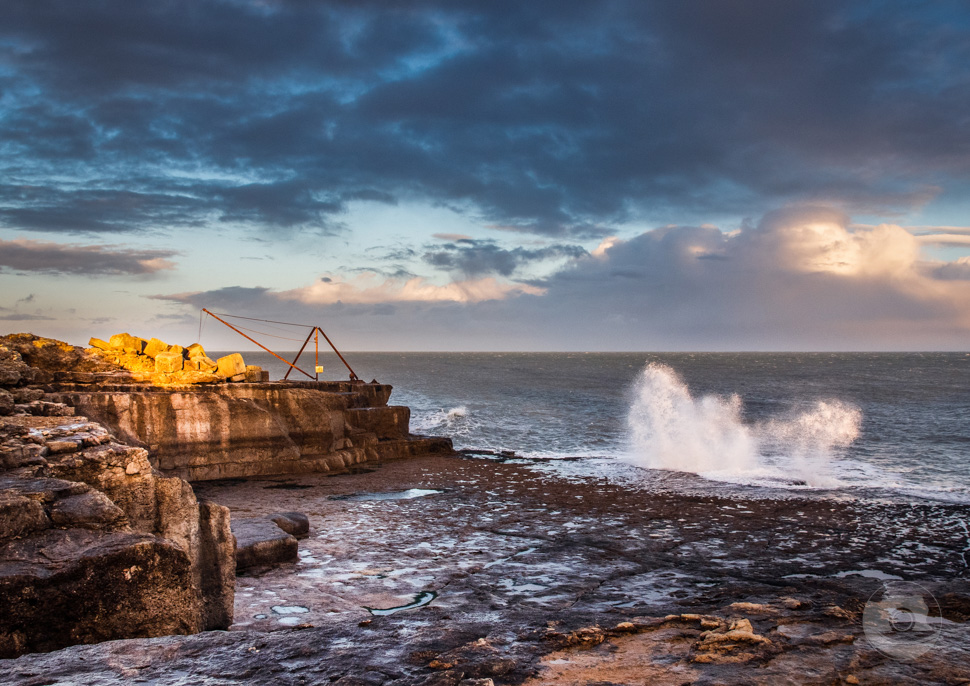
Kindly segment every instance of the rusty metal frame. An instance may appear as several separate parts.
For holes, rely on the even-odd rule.
[[[313,380],[318,380],[317,374],[311,375],[296,365],[296,364],[309,342],[311,336],[315,337],[315,371],[319,361],[318,333],[322,335],[341,361],[347,368],[350,373],[350,381],[355,382],[360,382],[359,378],[346,360],[322,328],[317,325],[298,324],[233,315],[225,315],[249,320],[293,326],[307,326],[311,329],[292,363],[279,355],[207,309],[202,307],[202,312],[211,316],[245,338],[288,365],[289,368],[284,376],[284,380],[288,379],[289,374],[295,369]]]

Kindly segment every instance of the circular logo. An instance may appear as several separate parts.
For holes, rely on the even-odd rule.
[[[863,626],[867,640],[875,649],[892,658],[906,660],[916,659],[932,648],[942,631],[943,621],[939,605],[931,593],[919,584],[908,582],[898,582],[886,587],[880,600],[875,600],[878,591],[868,600],[863,613]]]

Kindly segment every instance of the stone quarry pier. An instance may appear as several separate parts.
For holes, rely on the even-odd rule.
[[[421,454],[452,452],[451,439],[410,435],[408,406],[388,406],[392,386],[374,383],[298,381],[171,386],[161,387],[142,384],[82,383],[64,380],[52,385],[51,400],[74,407],[78,413],[103,424],[125,442],[147,448],[154,466],[165,475],[195,481],[270,475],[346,471],[349,466],[366,461],[399,459]]]

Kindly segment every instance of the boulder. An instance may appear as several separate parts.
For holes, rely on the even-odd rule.
[[[12,414],[16,403],[15,396],[6,390],[0,389],[0,416],[4,416]]]
[[[241,354],[237,353],[233,353],[222,357],[217,360],[217,373],[229,379],[240,374],[245,375],[246,367],[245,363]]]
[[[190,359],[202,357],[206,357],[206,353],[202,345],[198,343],[193,343],[186,348],[187,357]]]
[[[144,353],[145,355],[154,359],[160,353],[169,351],[170,346],[166,343],[157,338],[152,337],[148,342],[145,348]]]
[[[155,357],[155,369],[156,373],[172,373],[181,371],[183,368],[183,357],[181,353],[171,352],[160,352]]]
[[[272,515],[268,518],[276,525],[285,532],[298,538],[304,538],[308,536],[310,528],[308,516],[299,512],[285,512]]]
[[[143,637],[193,633],[201,629],[199,592],[193,585],[189,557],[173,543],[146,533],[51,529],[37,535],[11,541],[0,547],[0,597],[4,598],[4,611],[0,617],[0,658],[11,658],[26,652],[50,651],[81,642],[90,643],[124,637]]]
[[[249,383],[258,383],[262,381],[262,368],[254,365],[247,365],[245,369],[245,381]]]
[[[109,351],[113,349],[111,345],[101,339],[93,337],[89,339],[89,346],[96,349],[104,351]]]
[[[296,538],[283,530],[269,519],[231,519],[231,529],[236,541],[236,572],[251,567],[272,565],[289,562],[296,562],[298,558],[298,543]]]
[[[147,346],[147,342],[143,339],[131,335],[126,333],[112,335],[109,340],[109,345],[116,350],[138,354],[142,354]]]

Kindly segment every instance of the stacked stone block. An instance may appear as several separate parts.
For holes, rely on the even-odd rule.
[[[138,380],[149,381],[158,385],[198,384],[232,382],[269,382],[268,372],[264,372],[260,367],[252,365],[247,366],[239,353],[234,353],[215,360],[209,357],[200,343],[194,343],[186,347],[168,344],[157,338],[146,340],[126,333],[112,335],[107,342],[97,338],[89,339],[90,351],[133,372],[140,373],[146,377]]]

